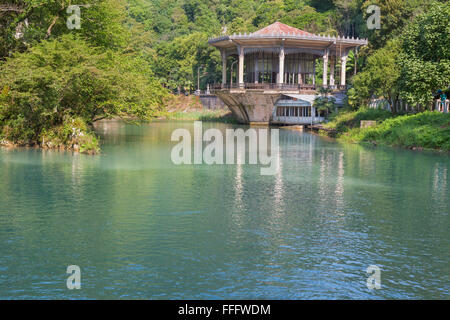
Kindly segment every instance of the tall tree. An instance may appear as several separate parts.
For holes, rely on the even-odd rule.
[[[395,104],[399,97],[399,83],[400,69],[397,63],[401,50],[400,42],[397,40],[390,40],[386,46],[376,51],[368,58],[366,67],[363,71],[354,76],[353,81],[353,87],[349,92],[349,103],[355,106],[363,105],[367,105],[373,95],[386,98],[391,104]],[[393,112],[395,112],[393,107]]]
[[[427,12],[420,15],[409,25],[402,36],[404,53],[400,55],[401,76],[400,80],[402,96],[411,103],[419,103],[425,106],[430,106],[434,95],[438,89],[445,89],[450,86],[450,26],[449,22],[450,12],[450,2],[445,3],[433,2]]]

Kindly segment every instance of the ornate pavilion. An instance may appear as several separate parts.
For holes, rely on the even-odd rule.
[[[333,90],[337,103],[341,102],[345,95],[346,83],[346,64],[349,51],[367,44],[367,40],[344,37],[335,37],[316,35],[281,23],[277,22],[251,34],[227,35],[209,40],[209,44],[219,49],[222,57],[222,83],[213,87],[214,93],[227,105],[238,120],[243,123],[284,123],[307,124],[321,122],[323,118],[312,105],[316,95],[316,63],[318,59],[323,59],[323,65],[321,86],[327,87]],[[336,82],[337,61],[340,61],[339,83]],[[233,83],[233,70],[236,74],[236,78]],[[229,82],[226,74],[230,73]]]

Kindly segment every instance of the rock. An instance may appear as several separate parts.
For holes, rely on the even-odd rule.
[[[361,120],[360,123],[360,128],[364,128],[377,126],[376,125],[376,121],[368,120]]]

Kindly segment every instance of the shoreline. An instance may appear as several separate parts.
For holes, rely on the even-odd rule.
[[[4,140],[0,140],[0,148],[12,150],[10,149],[36,149],[43,150],[62,151],[66,151],[74,153],[90,155],[97,155],[101,154],[101,151],[96,151],[92,150],[80,151],[80,146],[68,145],[55,145],[54,147],[50,147],[46,145],[44,146],[38,143],[18,143],[12,142],[8,140],[2,139]]]

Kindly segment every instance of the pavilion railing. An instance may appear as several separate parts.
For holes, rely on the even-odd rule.
[[[219,90],[223,89],[227,90],[232,89],[238,89],[261,90],[287,90],[310,91],[308,90],[315,91],[320,87],[315,85],[309,84],[288,84],[266,83],[246,83],[240,84],[234,83],[232,84],[216,84],[212,85],[212,90]],[[347,88],[346,86],[338,85],[331,86],[326,86],[330,89],[335,90],[346,90]]]
[[[327,88],[333,90],[347,90],[347,85],[328,85]]]
[[[298,84],[288,84],[266,83],[248,83],[238,84],[234,83],[232,84],[215,84],[211,87],[216,90],[225,89],[250,89],[259,90],[257,89],[266,90],[272,90],[270,89],[277,90],[316,90],[316,85]]]
[[[395,112],[410,113],[415,113],[420,111],[426,109],[426,108],[418,103],[410,104],[405,101],[401,99],[394,101],[390,101],[386,99],[382,98],[375,98],[375,97],[370,100],[369,105],[370,108],[383,109],[391,111],[395,109]],[[450,100],[448,99],[444,101],[437,99],[434,103],[434,110],[439,112],[446,113],[450,113]]]

